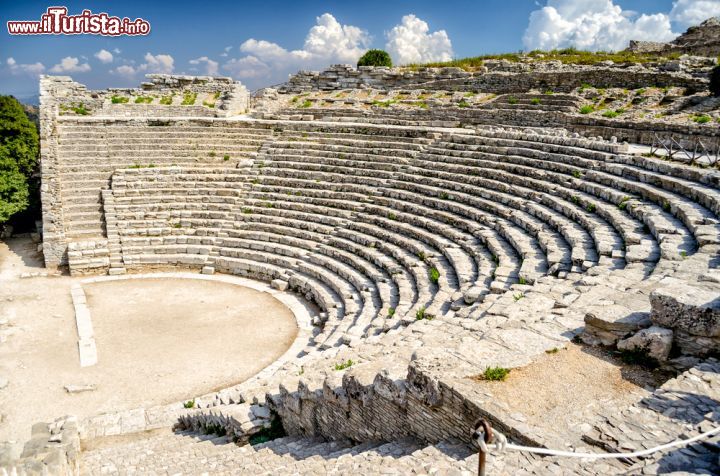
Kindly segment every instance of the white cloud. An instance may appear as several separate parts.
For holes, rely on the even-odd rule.
[[[671,31],[670,18],[668,14],[661,13],[637,15],[630,11],[624,11],[611,0],[548,0],[547,5],[531,13],[528,26],[523,37],[523,43],[526,49],[550,49],[568,47],[590,50],[621,50],[627,47],[630,40],[667,41],[674,39],[677,35]]]
[[[26,74],[32,76],[37,76],[41,74],[45,71],[45,67],[42,63],[38,62],[30,64],[18,64],[12,56],[6,59],[6,63],[9,68],[11,74],[15,75]]]
[[[126,77],[127,78],[133,78],[137,72],[135,68],[129,65],[122,65],[110,71],[111,73]]]
[[[673,7],[669,15],[671,20],[684,29],[690,26],[696,25],[713,16],[720,16],[720,0],[677,0],[673,2]]]
[[[160,73],[169,74],[174,71],[174,60],[172,56],[165,54],[160,54],[154,55],[149,52],[144,56],[145,62],[136,67],[128,64],[119,66],[111,70],[110,73],[119,75],[132,80],[137,73]],[[135,63],[134,61],[130,60],[131,64]]]
[[[245,79],[268,77],[272,74],[272,70],[270,66],[254,56],[251,55],[240,58],[234,58],[230,60],[223,65],[223,69],[229,71],[232,76]]]
[[[237,78],[244,79],[265,79],[264,84],[287,81],[288,74],[296,72],[299,68],[308,69],[321,69],[333,63],[354,63],[369,47],[371,39],[367,32],[355,26],[341,24],[328,12],[316,18],[316,23],[308,32],[302,49],[288,50],[273,42],[251,38],[240,45],[239,51],[245,55],[231,59],[224,63],[222,68]],[[226,47],[225,52],[230,51]]]
[[[55,73],[76,73],[87,72],[91,70],[90,65],[86,63],[80,64],[80,60],[76,57],[71,57],[69,56],[64,58],[57,64],[52,67],[49,71]]]
[[[146,62],[138,68],[141,70],[153,73],[163,73],[168,74],[173,72],[174,68],[174,60],[172,56],[165,54],[152,55],[149,51],[144,58]]]
[[[112,51],[114,52],[112,53],[119,54],[121,53],[121,50],[118,48],[114,48]]]
[[[197,58],[189,61],[190,64],[194,65],[198,65],[204,62],[206,69],[206,75],[212,76],[216,76],[218,73],[218,69],[219,65],[218,62],[211,60],[206,56],[202,56],[204,57]],[[192,69],[195,70],[195,68]]]
[[[395,63],[400,65],[404,64],[439,61],[450,61],[453,57],[453,51],[451,42],[446,32],[441,30],[430,33],[428,24],[411,13],[403,17],[401,23],[392,28],[387,34],[386,48]]]
[[[113,60],[113,55],[111,52],[104,49],[100,50],[94,54],[95,57],[103,63],[108,64],[106,63],[111,63]]]

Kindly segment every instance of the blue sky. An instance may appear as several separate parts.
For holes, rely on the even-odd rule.
[[[141,17],[150,22],[153,31],[145,37],[57,36],[10,36],[4,24],[9,20],[36,20],[53,3],[0,1],[2,32],[0,36],[0,93],[27,96],[37,94],[37,74],[66,74],[92,88],[136,86],[149,71],[232,76],[244,82],[252,89],[281,82],[299,68],[317,69],[334,62],[353,62],[368,47],[388,48],[396,62],[437,60],[540,47],[560,47],[574,45],[591,49],[613,49],[624,46],[629,38],[668,40],[699,18],[720,13],[720,0],[600,0],[366,1],[205,1],[144,2],[128,0],[120,2],[60,2],[74,15],[85,9],[133,19]]]

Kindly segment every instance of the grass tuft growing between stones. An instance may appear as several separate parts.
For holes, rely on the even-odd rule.
[[[426,309],[424,306],[416,310],[416,320],[432,320],[431,316],[426,314]]]
[[[187,401],[183,404],[184,408],[189,409],[194,408],[196,404],[195,399],[194,399]]]
[[[197,94],[192,92],[186,92],[183,97],[183,100],[181,104],[182,105],[186,106],[187,105],[194,105],[196,101],[197,97]]]
[[[501,367],[487,367],[481,376],[483,380],[492,381],[505,381],[510,372],[510,369]]]
[[[335,364],[334,369],[336,371],[341,371],[346,369],[350,367],[355,363],[353,360],[349,359],[346,361]]]

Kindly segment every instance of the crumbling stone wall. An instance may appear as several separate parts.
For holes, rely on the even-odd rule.
[[[277,89],[284,93],[297,93],[313,90],[336,90],[366,88],[386,89],[411,88],[417,89],[474,91],[499,94],[525,92],[532,89],[551,90],[558,92],[568,92],[584,84],[605,88],[617,87],[630,88],[677,86],[697,90],[707,89],[707,79],[701,72],[697,75],[686,73],[662,71],[658,68],[647,68],[641,65],[628,66],[612,65],[591,66],[577,65],[565,65],[557,61],[530,63],[514,63],[507,61],[488,61],[476,72],[469,72],[459,68],[421,68],[416,71],[398,68],[376,67],[360,67],[356,69],[349,65],[334,65],[321,72],[300,71]]]

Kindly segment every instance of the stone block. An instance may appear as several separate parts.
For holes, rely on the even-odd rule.
[[[651,294],[650,299],[652,309],[651,320],[655,325],[673,329],[679,329],[691,334],[704,337],[720,337],[720,287],[704,287],[698,284],[697,286],[678,281],[656,290]]]
[[[641,330],[632,336],[618,342],[617,348],[621,350],[646,350],[649,356],[661,362],[667,360],[672,347],[673,337],[673,331],[671,330],[656,326],[652,326]]]

